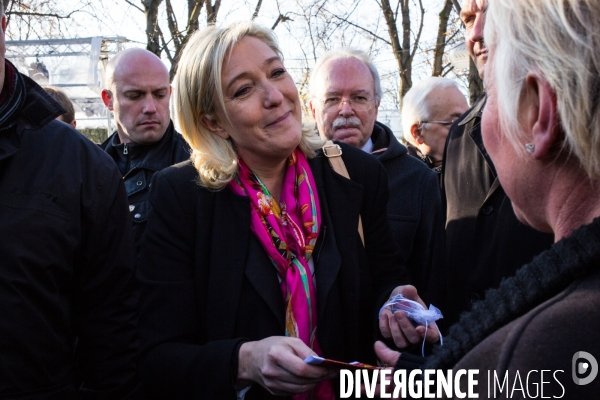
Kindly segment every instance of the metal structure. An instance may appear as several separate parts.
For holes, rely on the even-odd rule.
[[[112,132],[114,128],[111,123],[111,114],[104,105],[100,96],[103,85],[105,67],[108,59],[124,49],[122,45],[130,41],[124,37],[94,37],[70,39],[51,39],[16,41],[6,41],[6,57],[24,74],[29,76],[41,85],[51,85],[59,87],[65,92],[74,103],[78,128],[107,128],[108,132]]]
[[[448,56],[450,61],[453,66],[457,69],[461,70],[468,69],[470,64],[470,56],[467,49],[465,41],[463,41],[448,51]]]

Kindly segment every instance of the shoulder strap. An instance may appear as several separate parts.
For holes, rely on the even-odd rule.
[[[351,179],[346,168],[343,160],[341,156],[342,152],[341,147],[330,140],[328,140],[322,149],[324,154],[328,159],[329,163],[334,171],[348,179]],[[363,229],[361,216],[359,214],[358,232],[364,247],[365,246]]]

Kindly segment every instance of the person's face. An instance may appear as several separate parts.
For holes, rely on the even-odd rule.
[[[476,65],[480,76],[483,78],[485,62],[487,62],[488,52],[483,40],[483,34],[485,22],[485,14],[489,0],[464,0],[460,16],[466,28],[465,35],[467,48]]]
[[[440,90],[435,90],[426,97],[426,101],[429,109],[433,111],[428,121],[436,121],[449,122],[457,119],[468,110],[468,104],[464,95],[455,87],[447,87]],[[443,157],[446,139],[452,124],[430,123],[428,129],[420,128],[420,138],[416,138],[420,148],[423,153],[430,156],[437,161],[441,161]]]
[[[109,110],[113,111],[119,137],[122,143],[151,144],[160,140],[163,136],[170,123],[170,115],[169,104],[171,92],[168,73],[159,60],[145,55],[135,54],[127,55],[125,59],[121,60],[114,73],[114,81],[110,91],[104,90],[102,94],[104,102]]]
[[[298,92],[293,80],[285,68],[281,59],[268,45],[256,38],[248,36],[242,39],[234,46],[230,55],[224,60],[221,79],[227,117],[217,105],[216,116],[203,117],[203,122],[209,129],[223,138],[231,140],[238,156],[243,159],[250,168],[266,167],[284,161],[300,143],[302,133],[302,119],[300,102]]]
[[[318,89],[314,93],[316,97],[310,103],[312,115],[316,122],[320,135],[328,139],[341,141],[359,148],[363,147],[372,134],[378,111],[379,102],[374,100],[374,79],[368,67],[361,61],[355,58],[331,60],[322,65],[314,82]],[[359,97],[368,98],[371,107],[367,110],[358,111],[353,108],[353,104],[346,101]],[[333,98],[339,98],[344,101],[336,106],[326,107],[323,101]]]

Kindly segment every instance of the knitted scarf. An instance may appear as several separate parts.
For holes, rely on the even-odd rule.
[[[475,304],[470,312],[462,314],[458,323],[452,326],[444,342],[444,346],[436,346],[433,356],[427,359],[424,368],[431,369],[451,369],[472,349],[495,331],[566,289],[572,282],[600,269],[600,218],[596,218],[591,224],[580,227],[569,236],[556,243],[549,249],[539,255],[530,263],[520,268],[514,277],[503,280],[499,288],[486,291],[485,300]]]

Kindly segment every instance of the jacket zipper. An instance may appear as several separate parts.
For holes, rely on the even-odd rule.
[[[123,154],[126,155],[128,154],[128,144],[126,143],[125,142],[124,147]]]

